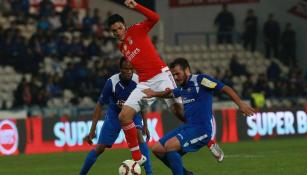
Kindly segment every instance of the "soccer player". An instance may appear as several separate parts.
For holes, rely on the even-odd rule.
[[[109,107],[106,113],[104,122],[99,134],[98,142],[96,148],[89,152],[86,158],[83,166],[81,170],[80,175],[86,175],[90,169],[95,162],[99,155],[100,155],[104,152],[106,148],[110,148],[113,144],[117,138],[121,130],[121,127],[118,115],[119,115],[123,104],[128,97],[131,92],[135,89],[138,82],[138,77],[135,73],[134,75],[132,65],[123,58],[120,61],[120,73],[114,75],[108,79],[102,91],[98,101],[96,105],[95,110],[92,121],[92,125],[89,134],[85,137],[85,141],[92,145],[92,140],[95,136],[95,132],[97,123],[101,115],[102,106],[105,104],[109,104]],[[146,119],[143,118],[144,126],[142,127],[141,117],[138,113],[134,118],[134,121],[138,129],[138,138],[140,148],[143,155],[145,155],[148,161],[145,162],[145,170],[147,175],[152,175],[151,163],[150,160],[150,153],[146,143],[144,141],[142,135],[142,131],[147,134],[147,139],[149,139],[149,132],[147,128],[147,124]]]
[[[133,0],[126,0],[125,3],[129,8],[135,9],[145,15],[147,19],[140,23],[135,24],[128,28],[126,26],[123,17],[117,14],[112,15],[108,19],[108,24],[113,34],[118,40],[118,47],[124,56],[133,66],[139,77],[139,83],[136,88],[131,94],[125,103],[119,115],[121,125],[124,131],[128,146],[132,154],[132,158],[141,165],[146,161],[146,157],[142,155],[139,149],[137,138],[137,131],[133,119],[134,115],[139,112],[142,99],[145,95],[142,90],[149,88],[159,91],[163,91],[167,88],[174,89],[176,84],[166,64],[161,59],[149,37],[148,33],[159,20],[159,15],[137,3]],[[183,111],[182,102],[180,98],[165,99],[167,104],[176,116],[183,120]],[[147,101],[149,105],[156,99],[151,99]]]
[[[153,153],[165,164],[170,168],[175,175],[186,175],[182,162],[181,156],[185,154],[185,153],[198,151],[202,146],[207,146],[217,154],[221,151],[211,140],[212,130],[212,98],[214,92],[219,91],[226,94],[234,101],[245,116],[250,116],[256,111],[241,100],[239,96],[235,93],[233,89],[219,81],[205,74],[201,74],[197,75],[191,74],[189,64],[187,60],[182,58],[179,58],[170,64],[171,71],[179,87],[173,90],[168,89],[162,92],[156,92],[151,89],[142,90],[147,96],[147,98],[155,97],[168,98],[182,96],[184,107],[184,112],[187,122],[176,129],[166,134],[158,143],[153,146]],[[216,146],[212,146],[213,143]]]

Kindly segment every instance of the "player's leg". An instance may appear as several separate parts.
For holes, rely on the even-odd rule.
[[[141,152],[146,158],[147,159],[145,163],[144,162],[144,166],[146,173],[146,175],[151,175],[153,174],[152,169],[151,161],[150,156],[150,152],[148,146],[143,137],[143,133],[142,120],[140,115],[136,115],[134,119],[134,122],[137,128],[138,140],[139,145]]]
[[[133,90],[133,91],[128,98],[119,115],[119,119],[127,141],[128,145],[129,148],[132,154],[132,158],[140,164],[142,164],[146,161],[146,157],[142,156],[137,138],[137,130],[133,121],[133,119],[136,114],[136,113],[140,111],[140,105],[139,103],[141,100],[145,95],[142,91],[144,89],[138,85],[136,89]]]
[[[170,149],[177,150],[176,153],[179,153],[175,155],[177,156],[178,154],[182,157],[185,153],[181,151],[181,146],[175,145],[176,149],[172,146],[169,144],[173,141],[169,141],[178,135],[184,127],[185,126],[181,126],[181,127],[175,129],[170,132],[169,132],[159,140],[159,142],[155,144],[152,148],[152,150],[155,156],[165,164],[168,168],[172,169],[170,161],[166,155],[167,155],[167,149],[172,150]],[[192,173],[183,167],[183,169],[184,175],[191,175]],[[166,144],[168,145],[166,148]],[[178,143],[177,141],[176,143]],[[173,154],[172,152],[171,154]],[[172,155],[171,156],[172,158]]]
[[[211,121],[212,133],[211,138],[207,145],[207,146],[211,152],[214,157],[215,157],[218,162],[222,162],[224,157],[224,153],[223,151],[216,142],[215,140],[216,128],[216,124],[214,116],[213,115]]]
[[[91,150],[88,154],[82,167],[81,172],[80,170],[80,175],[86,175],[96,161],[99,156],[100,155],[105,151],[106,145],[100,144],[98,144],[95,149]]]
[[[184,170],[181,156],[178,152],[181,148],[180,142],[177,137],[174,137],[170,139],[165,143],[166,154],[165,155],[168,161],[171,168],[173,174],[176,175],[184,175]]]
[[[118,119],[118,117],[117,112],[113,111],[114,110],[109,109],[106,114],[104,123],[100,131],[98,140],[96,148],[89,152],[89,153],[86,158],[82,168],[79,175],[83,175],[87,174],[90,169],[96,161],[97,158],[104,152],[105,148],[111,148],[113,144],[117,138],[121,129]]]

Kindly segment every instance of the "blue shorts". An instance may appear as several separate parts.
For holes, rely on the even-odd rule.
[[[112,146],[116,140],[121,130],[121,127],[120,122],[118,116],[119,113],[111,109],[108,109],[105,116],[104,122],[100,131],[100,132],[97,144],[103,144],[107,146],[108,147],[112,147]],[[140,116],[139,114],[134,117],[134,122],[135,124],[138,129],[142,129],[143,125],[142,126],[142,121],[141,114]]]
[[[211,139],[211,131],[209,132],[205,131],[203,126],[198,125],[184,124],[163,136],[159,141],[163,146],[164,146],[167,141],[173,137],[177,137],[180,143],[181,147],[181,152],[185,153],[190,152],[195,152],[197,151],[204,146],[208,145],[207,144]]]

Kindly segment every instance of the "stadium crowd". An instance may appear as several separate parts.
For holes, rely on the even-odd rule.
[[[52,3],[48,0],[44,0],[40,3],[40,7],[37,14],[29,13],[29,2],[26,0],[11,0],[10,2],[1,4],[0,24],[0,66],[10,65],[19,73],[25,75],[30,75],[29,78],[23,77],[14,93],[14,107],[27,106],[46,106],[49,99],[62,97],[65,90],[69,90],[74,94],[68,104],[74,105],[78,105],[83,97],[90,97],[93,101],[97,100],[100,91],[108,77],[118,71],[118,60],[121,55],[117,50],[115,42],[108,31],[105,19],[112,13],[109,12],[103,16],[100,13],[99,9],[87,10],[84,15],[80,15],[78,10],[73,9],[70,5],[66,5],[61,12],[56,11]],[[232,77],[243,75],[247,77],[243,85],[243,91],[241,95],[247,100],[253,92],[264,92],[266,97],[284,98],[285,97],[307,97],[306,89],[307,73],[304,78],[304,72],[296,67],[296,61],[286,62],[291,57],[281,58],[285,64],[290,65],[289,74],[282,74],[279,65],[272,61],[266,72],[253,81],[253,72],[248,72],[245,65],[238,62],[234,56],[230,63],[229,68],[224,75],[219,75],[219,71],[217,68],[217,75],[213,75],[220,79],[228,85],[233,86]],[[254,13],[251,9],[246,20],[246,27],[243,36],[243,42],[246,47],[251,44],[251,49],[253,52],[256,48],[254,43],[256,39],[251,37],[250,32],[254,32],[253,29]],[[223,17],[228,18],[229,12],[216,18],[215,23],[223,30],[223,23],[230,24]],[[291,45],[292,39],[288,37],[284,36],[282,40],[286,40],[282,47],[288,48],[287,44]],[[278,50],[275,57],[280,58]],[[219,42],[221,43],[223,39],[220,35]],[[289,23],[287,29],[292,27]],[[267,54],[272,51],[267,49]],[[280,55],[285,55],[283,50]],[[276,47],[274,46],[268,46],[266,43],[266,47]],[[233,29],[234,24],[230,23]],[[293,56],[292,52],[289,56]]]

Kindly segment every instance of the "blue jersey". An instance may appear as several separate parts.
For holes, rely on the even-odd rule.
[[[186,83],[183,87],[179,87],[173,90],[173,93],[175,97],[181,96],[183,101],[184,109],[184,113],[188,124],[192,124],[201,125],[207,130],[211,131],[212,128],[211,123],[212,115],[212,111],[213,95],[214,91],[220,91],[224,86],[224,84],[217,80],[205,74],[198,75],[191,75]]]
[[[109,108],[119,113],[121,109],[117,106],[117,102],[122,101],[126,101],[129,96],[134,89],[135,89],[138,82],[138,76],[135,74],[133,74],[132,79],[128,82],[124,82],[120,80],[119,74],[115,74],[108,79],[102,91],[98,100],[99,105],[109,104]]]

